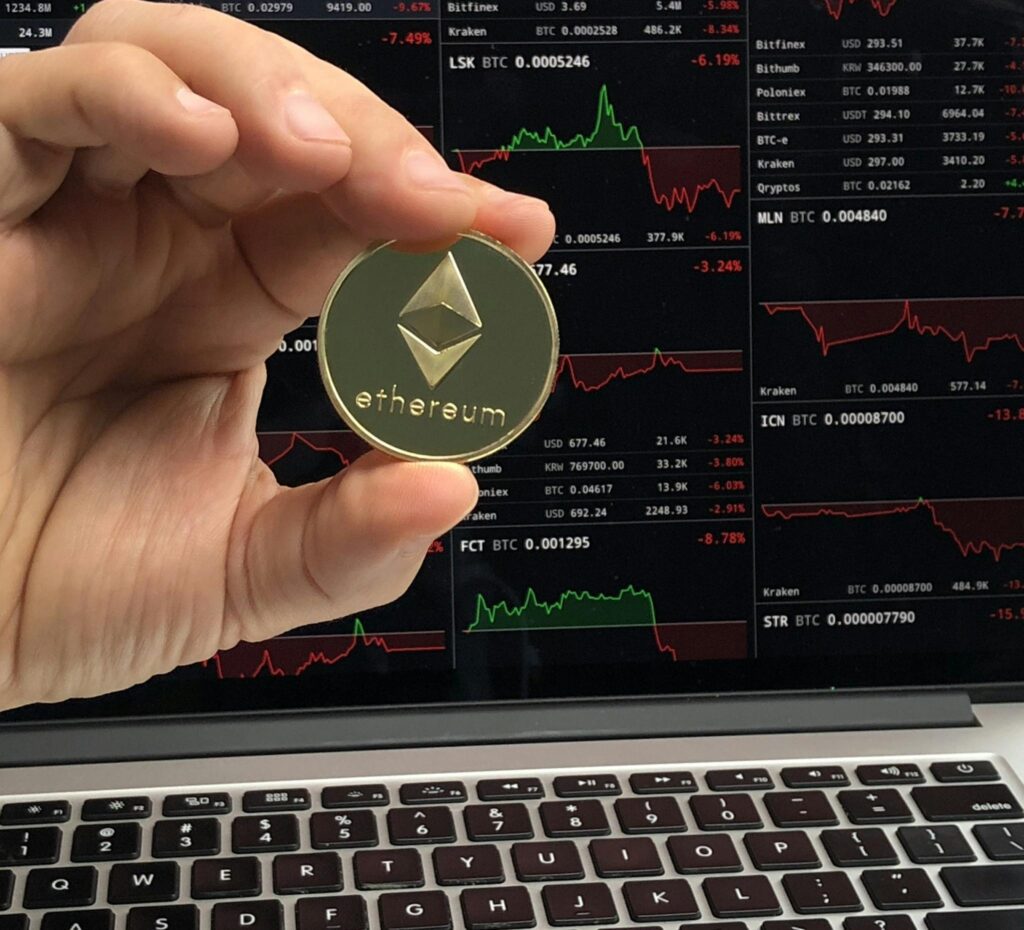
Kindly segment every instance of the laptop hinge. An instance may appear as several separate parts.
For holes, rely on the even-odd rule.
[[[449,707],[361,709],[344,712],[313,712],[108,722],[82,722],[71,725],[12,725],[0,727],[5,765],[56,764],[71,762],[374,749],[426,746],[631,738],[681,737],[765,733],[955,727],[977,726],[966,692],[932,691],[773,695],[563,702],[559,701]]]

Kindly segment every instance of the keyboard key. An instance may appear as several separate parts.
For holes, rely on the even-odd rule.
[[[831,926],[827,920],[821,919],[800,919],[792,921],[786,920],[772,920],[766,921],[761,924],[761,930],[831,930]]]
[[[334,853],[325,852],[275,856],[273,862],[273,879],[275,894],[319,894],[341,890],[343,885],[341,859]]]
[[[478,846],[453,846],[439,847],[433,851],[434,870],[439,885],[489,884],[504,881],[505,877],[497,847],[488,845]]]
[[[939,875],[958,905],[970,907],[1024,904],[1024,865],[986,865],[970,867],[947,867],[940,870]]]
[[[444,806],[439,808],[412,808],[392,809],[387,812],[388,829],[392,844],[397,845],[426,844],[454,842],[456,838],[454,821],[450,810]]]
[[[215,855],[220,852],[220,823],[214,818],[201,818],[192,820],[172,821],[157,821],[154,827],[152,842],[152,855],[157,858],[206,856]]]
[[[445,782],[429,782],[405,784],[400,787],[399,795],[402,803],[410,805],[431,804],[460,803],[467,801],[467,791],[464,783],[460,781],[447,781]]]
[[[925,781],[925,776],[917,764],[860,765],[856,769],[857,776],[863,785],[870,786],[882,786],[904,784],[916,784]]]
[[[771,832],[767,833],[751,833],[746,835],[744,842],[753,863],[760,870],[799,869],[811,869],[820,867],[821,863],[807,835],[799,832]]]
[[[717,770],[707,772],[705,779],[709,788],[714,791],[746,791],[754,789],[769,789],[774,787],[773,781],[766,769],[760,768]]]
[[[127,918],[127,930],[199,930],[199,909],[191,904],[184,905],[136,907],[129,910]]]
[[[217,903],[212,910],[212,930],[282,930],[284,925],[282,904],[274,899],[241,903]]]
[[[367,930],[369,923],[365,898],[358,895],[348,895],[317,898],[300,899],[296,904],[296,930]]]
[[[863,906],[848,876],[841,872],[820,872],[812,874],[791,874],[783,877],[783,886],[795,910],[802,914],[836,913],[863,910]]]
[[[718,917],[742,917],[773,916],[781,913],[781,907],[769,881],[764,876],[739,876],[732,878],[708,878],[703,880],[702,886],[714,915]]]
[[[256,857],[230,858],[198,860],[192,865],[192,896],[199,899],[252,896],[260,893],[262,884],[260,862]]]
[[[163,803],[162,812],[164,817],[184,817],[204,815],[216,815],[229,813],[233,807],[229,793],[221,792],[217,793],[167,795]]]
[[[999,775],[993,763],[985,760],[967,760],[956,762],[934,762],[930,767],[931,774],[938,781],[944,783],[995,781],[999,779]]]
[[[856,824],[874,824],[912,822],[913,816],[900,793],[893,789],[879,789],[877,790],[848,790],[838,792],[838,799],[849,819]]]
[[[43,917],[41,923],[42,930],[113,930],[114,924],[114,913],[107,909],[94,909],[46,913]]]
[[[831,930],[831,926],[827,920],[821,919],[800,919],[792,921],[784,920],[772,920],[766,921],[761,924],[761,930]]]
[[[365,850],[355,853],[353,858],[356,886],[363,890],[410,887],[421,887],[424,883],[424,872],[419,852],[414,849],[401,849],[397,850]]]
[[[687,771],[638,773],[630,776],[630,785],[635,794],[689,793],[697,791],[699,786],[692,773]]]
[[[1024,822],[1013,824],[987,824],[975,826],[972,831],[989,858],[998,861],[1024,859]]]
[[[821,832],[820,838],[834,864],[840,867],[879,866],[897,864],[899,860],[896,851],[883,831],[876,828],[849,830],[827,830]]]
[[[152,803],[149,797],[141,796],[119,796],[106,798],[95,798],[84,801],[81,810],[81,820],[86,821],[103,821],[144,819],[150,817],[152,812]]]
[[[623,831],[630,834],[643,833],[683,832],[687,829],[684,817],[676,799],[669,796],[644,798],[622,798],[614,802],[616,814]]]
[[[584,872],[582,862],[575,844],[568,841],[557,842],[517,843],[512,846],[512,858],[516,873],[521,881],[545,881],[582,879]]]
[[[685,926],[686,930],[748,930],[748,924],[737,921],[730,921],[728,922],[700,923],[687,923]],[[648,928],[648,930],[658,930],[658,928]]]
[[[655,881],[627,882],[622,885],[622,891],[625,898],[627,907],[632,919],[642,922],[668,920],[692,920],[700,917],[700,911],[692,890],[686,879],[665,879]]]
[[[374,812],[366,810],[352,810],[339,813],[314,813],[310,818],[311,845],[316,849],[330,849],[377,846],[379,842],[377,823]]]
[[[44,801],[5,803],[0,810],[0,824],[5,826],[50,824],[66,822],[70,817],[71,808],[69,802],[63,800],[55,801]]]
[[[494,801],[519,800],[540,798],[544,796],[544,789],[540,780],[536,778],[511,778],[509,779],[486,779],[478,781],[476,787],[478,798],[482,801]]]
[[[520,803],[509,804],[469,805],[462,809],[468,838],[475,841],[531,839],[534,835],[529,813],[525,805]]]
[[[509,930],[534,927],[536,923],[534,912],[529,894],[524,887],[507,887],[490,889],[472,889],[461,892],[461,904],[467,930]]]
[[[998,911],[955,912],[927,914],[926,921],[927,930],[1019,930],[1024,923],[1024,910],[1002,910]]]
[[[954,826],[938,826],[936,827],[901,827],[897,832],[898,837],[913,862],[920,864],[930,864],[975,861],[976,856],[958,828]]]
[[[130,822],[104,825],[81,825],[74,830],[71,857],[72,861],[80,862],[105,861],[123,859],[137,859],[141,854],[141,829],[139,824]]]
[[[364,784],[327,787],[321,791],[321,803],[324,808],[331,809],[358,808],[363,807],[385,806],[390,803],[390,795],[386,786],[382,784]]]
[[[29,924],[28,916],[23,914],[0,914],[0,930],[28,930]]]
[[[594,800],[582,800],[567,802],[552,801],[540,803],[540,816],[546,835],[551,837],[592,836],[609,834],[610,828],[604,809],[600,801]]]
[[[449,930],[452,925],[450,910],[447,896],[441,891],[425,891],[388,894],[381,895],[378,900],[381,930]]]
[[[0,830],[0,866],[19,865],[41,865],[57,862],[61,845],[61,830],[56,827],[43,827],[40,828]]]
[[[607,885],[591,883],[573,885],[549,886],[542,889],[542,898],[549,922],[555,926],[578,926],[614,923],[617,919],[617,913],[611,893]]]
[[[175,901],[179,895],[179,867],[177,863],[169,862],[142,862],[144,863],[120,864],[112,866],[109,874],[107,896],[108,902],[112,904],[125,904]]]
[[[8,870],[0,871],[0,910],[5,910],[11,906],[14,881],[14,873]]]
[[[302,788],[284,788],[286,789],[252,790],[244,793],[242,802],[243,810],[248,813],[269,813],[307,810],[312,805],[309,790]]]
[[[614,775],[584,775],[582,776],[559,776],[554,779],[554,788],[557,795],[563,798],[573,798],[607,796],[613,796],[621,794],[621,788],[618,778]]]
[[[626,839],[599,839],[591,841],[589,848],[598,875],[604,878],[654,876],[663,874],[663,868],[653,841],[647,838],[638,837]]]
[[[838,766],[818,766],[816,767],[788,767],[781,770],[781,776],[785,784],[792,789],[822,788],[831,787],[842,787],[850,784],[849,778],[844,769]]]
[[[688,837],[673,836],[668,841],[668,849],[676,870],[681,874],[695,874],[740,871],[742,866],[732,839],[726,835],[707,835]]]
[[[26,909],[85,907],[93,904],[96,898],[97,870],[89,865],[80,867],[31,869],[28,873],[24,888],[23,905]]]
[[[691,810],[701,830],[744,830],[761,828],[763,824],[751,798],[747,795],[712,796],[708,795],[697,795],[689,799]]]
[[[883,870],[862,872],[861,879],[878,910],[907,910],[942,907],[942,901],[924,869],[903,869],[894,871]]]
[[[916,925],[908,915],[893,915],[889,914],[880,916],[847,917],[843,923],[843,930],[915,930]]]
[[[832,806],[822,791],[766,793],[762,798],[776,826],[781,827],[831,826],[837,824],[838,820]]]
[[[235,853],[291,851],[299,848],[299,819],[292,814],[274,814],[261,817],[237,817],[232,824],[232,848]]]
[[[910,795],[928,821],[990,820],[1016,819],[1024,816],[1024,812],[1008,787],[1002,783],[982,785],[966,785],[914,788]]]

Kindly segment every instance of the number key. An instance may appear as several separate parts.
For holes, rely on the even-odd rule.
[[[431,808],[398,808],[389,810],[387,815],[389,835],[395,845],[425,844],[454,842],[456,837],[454,822],[451,811],[446,807],[433,807]]]
[[[138,823],[125,822],[105,825],[83,825],[76,828],[74,832],[71,859],[78,862],[101,861],[138,858],[141,853],[141,829]]]
[[[290,851],[299,848],[299,832],[298,819],[290,814],[273,815],[236,818],[232,825],[232,850],[237,853],[272,851]]]
[[[534,835],[527,807],[520,803],[487,805],[471,805],[463,808],[468,838],[475,841],[485,841],[507,839],[530,839]]]
[[[337,813],[322,812],[313,814],[310,820],[312,846],[316,849],[327,849],[374,846],[379,842],[375,814],[370,810],[349,810]]]
[[[686,824],[678,803],[675,798],[668,796],[645,798],[626,798],[617,800],[614,806],[623,831],[630,834],[643,833],[682,832],[686,830]]]
[[[611,831],[601,802],[594,800],[580,800],[567,802],[545,802],[540,804],[540,815],[546,834],[551,837],[604,835]]]
[[[764,826],[752,800],[748,795],[736,794],[723,794],[721,795],[697,795],[690,799],[691,810],[701,830],[723,830],[756,829]]]
[[[158,821],[154,827],[152,845],[152,855],[157,858],[217,855],[220,851],[220,823],[214,818],[198,818],[185,820],[168,820]]]
[[[0,830],[0,865],[36,865],[53,863],[57,861],[61,845],[61,833],[58,827],[40,827],[38,828]]]

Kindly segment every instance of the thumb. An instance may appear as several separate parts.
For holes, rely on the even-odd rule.
[[[301,625],[341,617],[395,600],[406,590],[420,568],[430,542],[459,522],[477,503],[477,481],[466,467],[454,464],[401,462],[372,451],[332,479],[297,488],[280,488],[256,510],[252,518],[235,532],[230,551],[225,631],[233,641],[222,645],[225,649],[239,640],[258,641]]]

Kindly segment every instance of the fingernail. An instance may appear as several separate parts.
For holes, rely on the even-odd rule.
[[[413,150],[406,155],[404,162],[404,169],[407,177],[414,185],[429,189],[469,192],[469,185],[461,175],[449,169],[440,156],[423,150]]]
[[[334,118],[323,106],[310,95],[303,93],[295,93],[287,96],[284,105],[285,120],[290,131],[301,140],[351,145],[351,140]]]
[[[225,108],[214,102],[193,92],[190,88],[182,86],[177,92],[176,96],[180,104],[187,112],[197,115],[211,114],[218,111],[226,112]]]
[[[425,555],[429,546],[434,542],[435,536],[420,536],[407,541],[400,546],[398,553],[401,558],[420,558]]]

